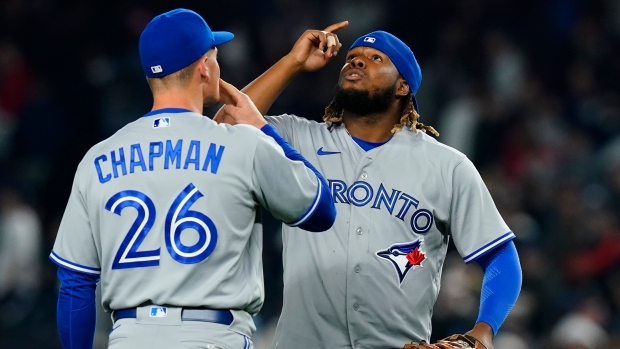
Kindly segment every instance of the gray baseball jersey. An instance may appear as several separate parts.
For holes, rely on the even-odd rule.
[[[256,128],[244,125],[233,126],[217,123],[197,113],[170,110],[169,112],[141,118],[129,124],[108,139],[91,148],[78,166],[70,196],[50,258],[61,266],[84,273],[100,274],[103,306],[107,311],[134,307],[144,304],[232,309],[235,317],[232,329],[249,336],[255,329],[251,315],[258,313],[264,299],[262,264],[262,236],[252,232],[259,203],[277,217],[293,225],[308,212],[317,198],[318,182],[316,175],[301,162],[287,159],[281,147],[272,139]]]
[[[412,340],[429,340],[431,333],[431,315],[440,287],[441,272],[450,237],[466,263],[470,262],[514,236],[499,214],[489,193],[474,165],[461,153],[439,142],[424,133],[404,129],[383,145],[366,152],[351,137],[343,125],[336,127],[330,132],[327,125],[288,115],[268,117],[268,121],[309,161],[314,164],[329,182],[337,208],[336,221],[332,229],[323,234],[298,234],[293,228],[283,227],[284,257],[284,284],[283,307],[273,344],[273,348],[293,348],[302,344],[307,348],[400,348]]]

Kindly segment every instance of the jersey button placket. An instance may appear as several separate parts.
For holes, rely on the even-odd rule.
[[[364,304],[366,297],[364,290],[364,285],[368,281],[364,271],[355,268],[363,266],[366,267],[366,263],[368,257],[369,241],[371,233],[371,217],[374,210],[371,210],[372,200],[368,201],[365,195],[370,195],[370,190],[365,190],[371,184],[364,180],[368,178],[368,174],[365,170],[366,162],[362,160],[357,169],[355,179],[362,183],[357,183],[355,192],[357,204],[351,202],[349,222],[357,222],[357,225],[350,225],[348,230],[349,238],[347,244],[347,267],[346,290],[347,312],[346,316],[349,335],[351,341],[359,339],[360,335],[367,333],[368,321],[367,317],[365,313],[366,309],[360,306]],[[347,194],[353,196],[353,192]],[[363,200],[368,202],[362,203]]]

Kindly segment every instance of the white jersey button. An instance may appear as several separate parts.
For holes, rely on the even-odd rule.
[[[363,234],[363,230],[360,228],[359,227],[356,231],[358,235],[362,235]]]
[[[356,273],[359,273],[361,269],[359,266],[356,266],[354,270],[355,270]]]
[[[365,180],[366,179],[368,178],[367,172],[366,174],[365,172],[361,174],[361,178]]]
[[[356,312],[359,308],[359,304],[358,303],[354,303],[353,306],[353,308]]]

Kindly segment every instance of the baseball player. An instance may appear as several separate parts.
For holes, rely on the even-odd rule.
[[[292,115],[269,116],[259,122],[274,125],[287,141],[320,170],[329,182],[338,212],[335,224],[327,234],[299,234],[294,227],[283,226],[284,256],[284,284],[283,307],[273,343],[273,348],[381,348],[414,348],[492,348],[492,340],[517,299],[522,279],[517,253],[512,240],[515,236],[499,214],[485,185],[471,161],[458,151],[440,143],[427,133],[439,136],[435,129],[420,122],[415,94],[421,84],[421,70],[411,49],[393,34],[377,31],[360,37],[350,47],[340,74],[334,100],[326,107],[323,124]],[[442,268],[450,239],[466,263],[477,262],[484,270],[479,317],[471,331],[444,339],[435,346],[424,343],[430,340],[433,306],[439,292]],[[319,69],[337,54],[341,45],[335,41],[333,32],[348,24],[344,22],[328,27],[325,31],[307,30],[288,54],[244,89],[262,113],[266,112],[274,100],[298,72]],[[256,120],[233,119],[218,113],[217,121],[256,124]],[[333,54],[324,59],[319,52],[333,45]]]
[[[93,344],[96,283],[101,280],[103,306],[114,321],[109,340],[109,348],[252,348],[250,337],[255,329],[252,317],[261,308],[264,298],[261,225],[255,221],[259,204],[292,227],[318,232],[330,228],[335,218],[335,206],[326,180],[269,126],[262,127],[219,125],[202,115],[203,106],[223,101],[226,105],[223,114],[260,118],[260,114],[247,96],[221,80],[216,47],[233,39],[233,33],[212,31],[201,16],[191,10],[177,9],[158,15],[144,29],[139,42],[140,59],[154,98],[152,110],[88,151],[78,166],[70,196],[50,258],[59,266],[58,326],[64,348],[91,348]]]

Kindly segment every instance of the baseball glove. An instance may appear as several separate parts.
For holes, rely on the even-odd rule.
[[[438,342],[433,344],[429,344],[424,341],[417,343],[413,342],[409,344],[405,344],[404,349],[468,349],[487,349],[485,345],[472,336],[465,334],[457,334],[453,335],[438,341]]]

